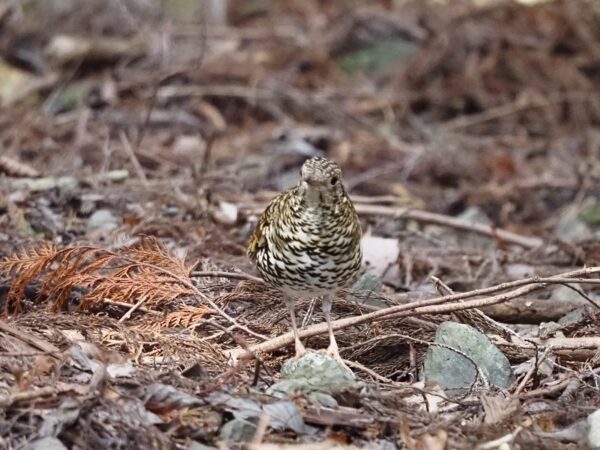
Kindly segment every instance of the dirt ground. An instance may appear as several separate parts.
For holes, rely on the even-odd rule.
[[[576,449],[589,447],[590,414],[600,407],[600,325],[598,277],[600,270],[600,4],[593,0],[558,0],[530,5],[504,1],[476,5],[468,1],[236,0],[213,2],[132,0],[44,1],[0,2],[0,276],[0,449],[185,448],[323,449],[336,448],[411,449]],[[302,161],[317,154],[339,161],[364,229],[365,267],[380,288],[358,285],[341,291],[332,311],[341,353],[361,382],[360,388],[334,394],[336,405],[324,406],[299,393],[282,402],[266,392],[280,377],[281,364],[294,354],[287,312],[278,293],[262,284],[246,255],[246,242],[259,214],[274,194],[295,184]],[[446,320],[468,324],[485,334],[509,360],[516,379],[507,390],[478,384],[462,397],[449,398],[440,387],[422,381],[423,361],[440,324]],[[316,350],[328,346],[323,316],[312,300],[297,305],[305,343]],[[226,424],[242,418],[251,424],[249,439],[224,440]]]

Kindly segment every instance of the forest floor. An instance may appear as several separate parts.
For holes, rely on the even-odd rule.
[[[232,1],[226,26],[215,14],[198,18],[189,11],[151,9],[144,0],[92,1],[75,8],[67,1],[0,4],[0,257],[0,307],[0,448],[184,448],[327,449],[331,448],[426,449],[584,449],[599,430],[600,380],[600,200],[600,9],[594,0],[542,2],[531,7],[508,1],[478,7],[469,2],[379,1],[369,2],[301,0]],[[314,154],[338,160],[363,225],[366,274],[358,285],[340,292],[332,310],[340,350],[359,383],[321,398],[300,393],[281,398],[268,389],[281,378],[281,365],[294,354],[288,316],[279,294],[261,283],[244,250],[258,215],[274,194],[296,183],[300,164]],[[512,383],[496,387],[471,359],[480,376],[467,392],[454,397],[423,377],[425,361],[443,321],[464,323],[484,334],[510,364]],[[321,310],[309,299],[296,305],[306,345],[316,350],[328,346]]]

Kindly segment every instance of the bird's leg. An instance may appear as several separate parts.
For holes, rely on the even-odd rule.
[[[297,358],[301,357],[307,353],[305,348],[300,340],[297,327],[295,314],[294,301],[292,298],[285,296],[284,300],[289,311],[294,335],[295,347],[295,353]]]
[[[328,328],[330,343],[327,349],[326,353],[331,356],[340,361],[342,361],[332,327],[330,314],[332,306],[333,297],[330,295],[325,295],[322,299],[322,311],[324,312]]]

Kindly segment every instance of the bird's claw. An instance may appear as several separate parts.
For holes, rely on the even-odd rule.
[[[299,359],[306,355],[308,352],[304,346],[299,340],[295,344],[295,354],[294,359]]]

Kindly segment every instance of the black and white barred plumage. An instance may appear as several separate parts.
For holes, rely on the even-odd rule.
[[[355,278],[361,266],[362,256],[360,247],[361,227],[355,210],[343,186],[341,170],[337,164],[325,158],[315,157],[306,161],[302,167],[300,181],[298,185],[274,198],[261,216],[250,240],[247,254],[255,263],[259,272],[265,281],[291,296],[304,297],[332,294]]]
[[[361,267],[362,255],[360,244],[361,228],[356,212],[343,186],[341,170],[337,164],[325,158],[314,157],[304,163],[301,170],[301,179],[298,185],[274,198],[261,216],[249,242],[248,255],[255,263],[264,280],[282,291],[284,300],[289,310],[294,336],[296,356],[302,356],[306,351],[300,340],[294,312],[294,298],[321,296],[323,310],[328,326],[330,341],[327,353],[341,360],[333,331],[330,314],[334,293],[356,277]]]

